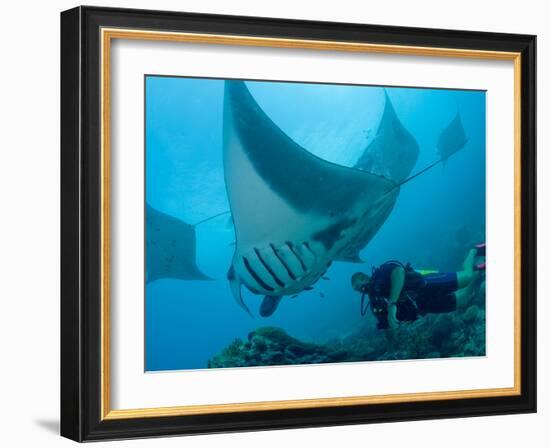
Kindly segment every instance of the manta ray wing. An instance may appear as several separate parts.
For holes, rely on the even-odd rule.
[[[387,92],[385,92],[385,105],[381,120],[375,137],[367,147],[357,162],[354,167],[371,172],[380,173],[398,183],[407,178],[416,164],[419,153],[419,146],[416,140],[404,126],[397,115]],[[365,226],[362,231],[356,234],[353,239],[341,253],[336,261],[357,262],[362,262],[359,253],[374,236],[390,214],[394,207],[397,198],[396,194],[392,200],[386,201],[379,213],[378,219],[369,226]]]
[[[438,139],[437,146],[437,150],[440,157],[444,160],[448,159],[452,155],[464,147],[468,140],[463,126],[461,117],[458,111],[454,118],[441,133]]]
[[[196,242],[195,227],[185,222],[155,209],[147,203],[146,210],[146,251],[147,283],[160,279],[167,278],[186,280],[212,280],[200,271],[196,264]]]
[[[226,81],[224,104],[224,165],[225,181],[235,228],[236,244],[231,267],[228,274],[232,292],[238,303],[247,310],[241,295],[241,283],[253,293],[274,297],[299,293],[317,281],[325,272],[330,264],[360,234],[374,234],[385,219],[394,202],[399,190],[394,182],[381,176],[327,162],[306,151],[285,134],[260,108],[242,81]]]
[[[416,140],[404,126],[397,115],[387,92],[385,90],[385,106],[376,135],[364,151],[356,163],[354,167],[374,173],[380,174],[398,183],[407,178],[416,164],[419,153],[419,146]]]

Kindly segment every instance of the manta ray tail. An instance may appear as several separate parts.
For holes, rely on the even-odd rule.
[[[396,186],[397,188],[405,184],[428,171],[432,168],[436,166],[441,163],[445,164],[450,156],[445,156],[447,157],[442,157],[438,159],[434,162],[430,164],[414,174],[407,178],[402,181]]]
[[[399,187],[405,184],[419,176],[428,171],[432,168],[446,160],[448,158],[441,158],[427,166],[422,169],[416,173],[405,179],[399,183],[397,187]]]
[[[207,222],[216,218],[224,215],[229,214],[232,212],[230,210],[226,210],[226,211],[221,212],[214,215],[201,220],[191,225],[194,227],[198,227],[197,226]],[[231,216],[230,219],[231,221]]]

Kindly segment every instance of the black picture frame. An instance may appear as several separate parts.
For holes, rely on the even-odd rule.
[[[79,441],[305,427],[536,412],[536,64],[536,36],[526,35],[291,20],[93,7],[78,7],[61,13],[61,390],[61,435]],[[101,229],[100,76],[100,31],[102,27],[121,28],[341,42],[358,42],[412,46],[514,52],[521,53],[521,253],[521,317],[521,394],[512,396],[308,408],[123,419],[101,419],[101,260],[100,245]]]

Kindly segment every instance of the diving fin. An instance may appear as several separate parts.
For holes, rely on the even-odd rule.
[[[478,264],[473,268],[477,271],[485,271],[486,269],[486,262],[481,263]]]
[[[475,245],[474,248],[476,251],[476,255],[479,256],[485,256],[486,254],[486,245],[485,243],[482,243]]]

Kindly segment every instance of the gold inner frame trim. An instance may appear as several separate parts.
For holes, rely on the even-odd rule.
[[[272,38],[246,36],[150,31],[133,29],[101,28],[101,35],[101,198],[101,373],[101,404],[100,408],[102,420],[193,415],[236,412],[295,409],[406,402],[510,396],[521,394],[521,217],[521,53],[463,49],[313,40]],[[448,57],[513,61],[514,65],[514,268],[515,272],[514,303],[514,386],[505,388],[413,393],[272,401],[130,409],[111,409],[110,323],[110,123],[110,52],[112,39],[122,39],[265,47],[391,54],[431,57]]]

